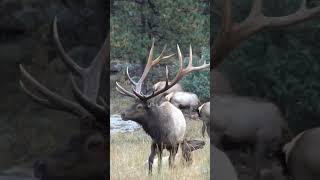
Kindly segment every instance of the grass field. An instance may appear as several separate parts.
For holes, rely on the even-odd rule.
[[[206,144],[203,149],[200,149],[193,152],[193,164],[189,166],[182,165],[181,160],[181,156],[177,156],[175,163],[176,167],[173,169],[168,169],[168,163],[163,161],[161,173],[158,173],[158,169],[154,167],[152,176],[148,176],[148,167],[147,162],[150,152],[151,138],[142,130],[131,133],[116,134],[111,136],[111,145],[110,149],[111,163],[110,161],[111,169],[111,180],[143,180],[147,179],[162,180],[200,180],[208,180],[210,172],[210,156],[209,139],[202,137],[200,132],[202,124],[201,122],[192,120],[193,121],[187,121],[187,133],[186,137],[193,139],[201,139],[206,141]],[[164,156],[168,155],[168,151],[164,151]]]

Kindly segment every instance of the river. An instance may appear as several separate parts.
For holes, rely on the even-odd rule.
[[[120,115],[118,114],[114,114],[110,116],[110,133],[112,134],[119,133],[132,132],[140,129],[141,127],[140,125],[132,121],[124,121],[122,120]]]

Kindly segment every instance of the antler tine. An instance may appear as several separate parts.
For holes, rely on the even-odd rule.
[[[54,41],[58,49],[58,51],[64,63],[68,68],[69,69],[74,73],[80,76],[82,76],[84,69],[76,64],[72,58],[68,55],[63,47],[61,42],[59,36],[57,25],[57,17],[54,18],[53,27],[53,33]]]
[[[46,107],[53,109],[58,109],[58,107],[57,107],[52,104],[47,100],[36,95],[26,88],[26,87],[22,81],[20,80],[19,82],[20,86],[23,90],[31,99],[40,104]]]
[[[141,94],[142,83],[143,83],[148,74],[152,67],[158,64],[161,60],[166,59],[167,59],[173,56],[174,54],[169,55],[167,56],[163,56],[164,54],[165,48],[166,50],[166,44],[164,47],[160,55],[154,61],[153,58],[154,46],[155,40],[153,37],[152,42],[152,44],[147,61],[145,68],[141,77],[137,83],[136,88],[133,90],[135,91],[139,94]]]
[[[175,55],[176,54],[172,54],[167,56],[163,56],[165,49],[166,51],[166,46],[168,45],[165,45],[161,53],[156,59],[152,61],[152,64],[153,66],[159,63],[161,60],[170,58],[171,57]]]
[[[189,62],[187,68],[184,69],[183,66],[183,59],[182,54],[180,50],[179,45],[177,45],[178,54],[179,64],[179,70],[173,81],[170,84],[169,81],[168,74],[169,74],[167,66],[166,67],[166,83],[165,87],[153,93],[152,95],[148,96],[144,96],[145,100],[150,99],[164,92],[172,87],[177,83],[185,76],[191,72],[200,70],[211,67],[209,63],[208,65],[205,61],[203,65],[196,67],[192,66],[192,51],[191,44],[189,50],[190,50],[189,55]]]
[[[141,77],[137,83],[134,91],[135,91],[139,94],[140,92],[141,94],[142,84],[150,70],[152,66],[152,60],[153,56],[154,46],[155,39],[153,38],[152,40],[152,44],[149,54],[145,68]]]
[[[41,84],[24,69],[23,65],[20,64],[20,70],[22,74],[23,77],[38,91],[43,95],[46,99],[38,97],[25,88],[24,84],[22,81],[20,84],[24,91],[34,100],[39,103],[48,107],[56,109],[65,111],[73,114],[79,117],[86,116],[88,115],[87,111],[77,104],[76,104],[71,101],[66,99],[51,91]]]
[[[129,74],[129,66],[127,66],[126,73],[130,82],[133,86],[137,86],[137,82],[134,81]]]
[[[98,104],[94,101],[94,102],[84,95],[77,86],[73,76],[71,74],[70,77],[69,75],[70,79],[71,80],[73,93],[75,94],[75,97],[80,104],[81,105],[95,117],[97,121],[102,121],[106,119],[107,113],[107,109],[106,109],[102,106]],[[103,123],[105,122],[100,122]]]
[[[189,55],[190,53],[189,58],[189,62],[188,67],[192,67],[193,61],[192,48],[190,43],[189,51]]]
[[[116,90],[121,94],[129,97],[136,98],[138,97],[136,96],[132,93],[128,91],[124,88],[117,82],[116,83]]]
[[[89,67],[85,68],[81,67],[75,63],[75,61],[70,58],[63,47],[58,34],[57,22],[57,18],[56,16],[54,20],[53,27],[54,41],[62,58],[61,58],[65,65],[74,73],[82,78],[83,84],[82,88],[81,89],[84,95],[88,98],[93,101],[97,100],[100,83],[101,74],[103,69],[103,65],[107,62],[107,59],[109,59],[109,41],[110,35],[111,34],[107,33],[107,37],[105,38],[104,42],[94,60],[90,63]]]

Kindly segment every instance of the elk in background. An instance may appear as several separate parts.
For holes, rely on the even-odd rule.
[[[197,95],[193,93],[187,92],[172,92],[165,96],[165,99],[175,106],[182,110],[187,110],[187,114],[188,113],[190,118],[193,118],[192,113],[193,111],[194,113],[199,106],[200,102],[200,101]]]
[[[190,53],[189,64],[185,69],[183,66],[183,58],[178,45],[177,45],[179,64],[179,69],[177,74],[173,80],[169,82],[168,68],[166,67],[166,82],[164,87],[147,95],[143,94],[141,90],[142,89],[142,85],[152,67],[158,64],[162,60],[173,56],[174,55],[164,56],[163,55],[165,48],[164,48],[159,57],[153,60],[154,38],[152,44],[145,68],[138,82],[133,81],[130,76],[127,67],[127,75],[132,85],[132,92],[125,89],[116,82],[116,90],[121,94],[135,99],[135,104],[126,110],[121,115],[123,120],[131,120],[140,124],[144,130],[152,139],[151,151],[148,162],[149,162],[149,174],[152,175],[152,167],[154,158],[157,153],[158,157],[158,168],[161,169],[162,153],[165,148],[170,152],[169,159],[169,167],[173,167],[174,160],[179,147],[183,143],[185,139],[186,122],[181,110],[180,110],[169,102],[164,102],[160,105],[156,104],[152,105],[149,101],[160,94],[168,90],[178,83],[183,77],[192,72],[202,70],[210,67],[210,64],[205,63],[201,66],[195,67],[192,64],[192,50],[190,45]]]
[[[203,137],[205,136],[205,132],[207,129],[207,133],[210,138],[210,102],[207,102],[203,104],[198,108],[198,114],[199,118],[203,121],[202,132]]]
[[[53,33],[54,41],[64,63],[70,72],[69,77],[72,84],[75,101],[70,100],[61,96],[47,88],[37,80],[20,64],[20,70],[22,74],[23,80],[20,80],[20,84],[25,93],[35,102],[48,108],[69,113],[77,117],[81,122],[82,128],[80,134],[73,137],[63,149],[59,150],[44,160],[37,160],[34,164],[34,176],[42,180],[52,180],[56,179],[63,180],[90,179],[102,180],[108,178],[106,173],[109,168],[107,161],[107,128],[108,130],[107,121],[109,116],[109,112],[106,104],[101,105],[97,103],[99,92],[101,76],[103,70],[109,61],[109,35],[105,40],[103,45],[97,55],[91,63],[89,67],[85,68],[79,66],[71,59],[65,51],[60,41],[57,28],[57,18],[55,18],[53,25]],[[80,90],[75,80],[74,74],[78,77],[82,84]],[[27,87],[28,84],[31,88]]]
[[[260,168],[265,153],[269,147],[273,148],[277,148],[281,141],[281,131],[288,130],[287,126],[284,122],[278,109],[274,104],[258,100],[259,101],[243,97],[221,96],[211,96],[214,109],[210,125],[214,131],[213,136],[220,144],[227,139],[237,142],[247,142],[248,140],[255,145],[255,161],[256,161],[254,178],[257,180],[260,179]],[[294,13],[281,17],[268,17],[264,15],[262,11],[263,7],[263,0],[252,0],[252,7],[248,16],[243,22],[235,23],[232,16],[232,0],[223,0],[221,17],[222,21],[222,27],[211,48],[211,53],[213,62],[211,68],[216,68],[232,50],[236,48],[240,43],[256,33],[268,29],[285,27],[291,25],[298,24],[316,17],[320,16],[320,7],[307,8],[306,0],[302,0],[299,9]],[[211,71],[212,80],[214,81],[213,71]],[[272,137],[277,140],[271,141]],[[245,120],[246,123],[240,121]],[[217,162],[213,161],[214,165]]]
[[[210,144],[211,158],[211,162],[215,162],[212,170],[211,171],[210,177],[215,180],[222,180],[226,179],[231,180],[238,180],[238,176],[236,171],[231,161],[227,155],[213,144]],[[199,116],[204,124],[202,128],[202,134],[204,137],[205,129],[206,127],[207,129],[207,133],[210,138],[210,135],[210,106],[210,102],[207,102],[203,104],[198,108]]]
[[[155,99],[154,102],[158,103],[156,104],[160,104],[164,101],[166,101],[165,96],[171,93],[176,92],[182,92],[184,91],[182,85],[179,83],[176,84],[171,88],[164,92],[160,94],[156,97],[153,99]],[[165,87],[166,82],[164,81],[160,81],[156,83],[153,86],[153,91],[157,91]]]

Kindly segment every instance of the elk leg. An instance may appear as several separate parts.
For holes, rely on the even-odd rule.
[[[170,151],[169,160],[169,167],[172,168],[173,168],[173,162],[174,164],[176,153],[177,155],[179,145],[174,145]]]
[[[155,155],[156,155],[156,146],[154,142],[151,146],[151,152],[149,156],[148,162],[149,166],[149,175],[152,175],[152,167]]]
[[[158,161],[158,174],[161,170],[162,164],[162,156],[163,148],[163,144],[161,144],[161,147],[157,147],[157,151]]]
[[[266,145],[263,143],[258,143],[257,145],[256,143],[254,155],[255,162],[254,165],[255,163],[254,174],[254,180],[260,180],[261,178],[261,171],[262,165],[261,163],[263,162],[266,148]]]
[[[202,136],[205,137],[205,133],[207,126],[206,128],[206,123],[207,122],[203,121],[202,132]]]

